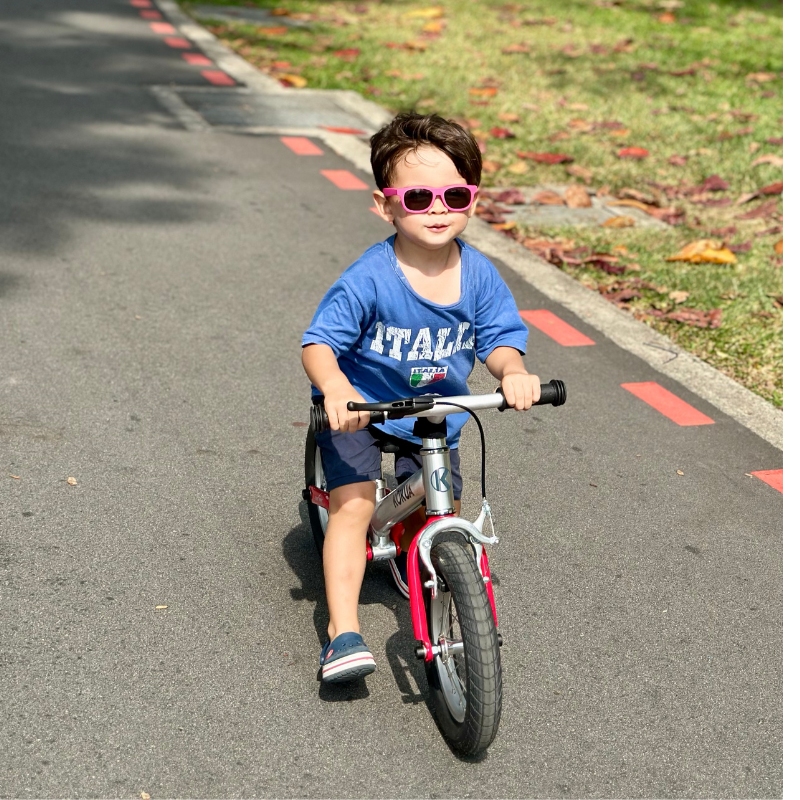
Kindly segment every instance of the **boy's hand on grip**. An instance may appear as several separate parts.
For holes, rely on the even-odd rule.
[[[504,376],[501,380],[501,388],[509,408],[513,407],[517,410],[526,410],[539,400],[542,391],[539,376],[526,373],[512,373]]]
[[[350,386],[349,389],[326,393],[324,404],[329,420],[331,430],[347,433],[353,433],[369,424],[370,412],[348,411],[347,406],[348,402],[362,403],[366,400]]]

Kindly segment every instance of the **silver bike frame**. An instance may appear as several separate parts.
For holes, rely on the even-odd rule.
[[[426,516],[445,516],[455,513],[452,484],[450,453],[444,437],[423,438],[420,453],[422,468],[387,495],[385,480],[377,481],[376,507],[369,527],[373,560],[393,558],[398,554],[390,535],[392,527],[406,518],[426,501]],[[431,562],[430,551],[436,535],[446,530],[458,531],[475,548],[477,561],[480,567],[483,545],[497,543],[497,536],[488,537],[482,534],[483,521],[492,513],[486,501],[478,518],[474,524],[457,517],[435,521],[424,529],[418,541],[418,552],[432,579],[427,584],[435,598],[437,589],[436,574]],[[435,403],[432,409],[420,412],[413,416],[429,418],[434,423],[443,421],[448,414],[460,413],[464,410],[449,404],[454,404],[475,410],[499,408],[504,400],[501,394],[446,397]]]

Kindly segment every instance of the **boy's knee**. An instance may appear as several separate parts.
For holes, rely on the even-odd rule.
[[[330,514],[339,514],[357,518],[365,517],[368,521],[375,509],[375,484],[371,481],[344,485],[330,491]]]

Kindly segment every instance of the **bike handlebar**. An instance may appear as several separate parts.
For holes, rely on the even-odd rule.
[[[490,408],[495,408],[502,412],[510,407],[499,388],[494,394],[445,397],[434,395],[424,395],[381,403],[359,403],[349,402],[347,408],[351,411],[370,411],[370,425],[381,424],[388,419],[399,419],[407,416],[428,417],[442,417],[452,413],[459,413],[464,410],[455,405],[464,406],[474,411]],[[546,384],[541,384],[541,397],[534,405],[563,405],[566,401],[566,387],[562,380],[553,380]],[[323,405],[312,405],[310,424],[313,432],[320,433],[329,429],[329,421]]]

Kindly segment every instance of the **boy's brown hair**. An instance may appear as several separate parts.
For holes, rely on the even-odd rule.
[[[443,151],[452,161],[460,175],[471,185],[480,185],[482,166],[482,157],[476,141],[473,136],[456,122],[447,120],[436,114],[423,115],[410,112],[399,114],[371,137],[371,163],[377,187],[381,190],[391,186],[394,170],[400,159],[407,153],[425,145],[430,145]]]

